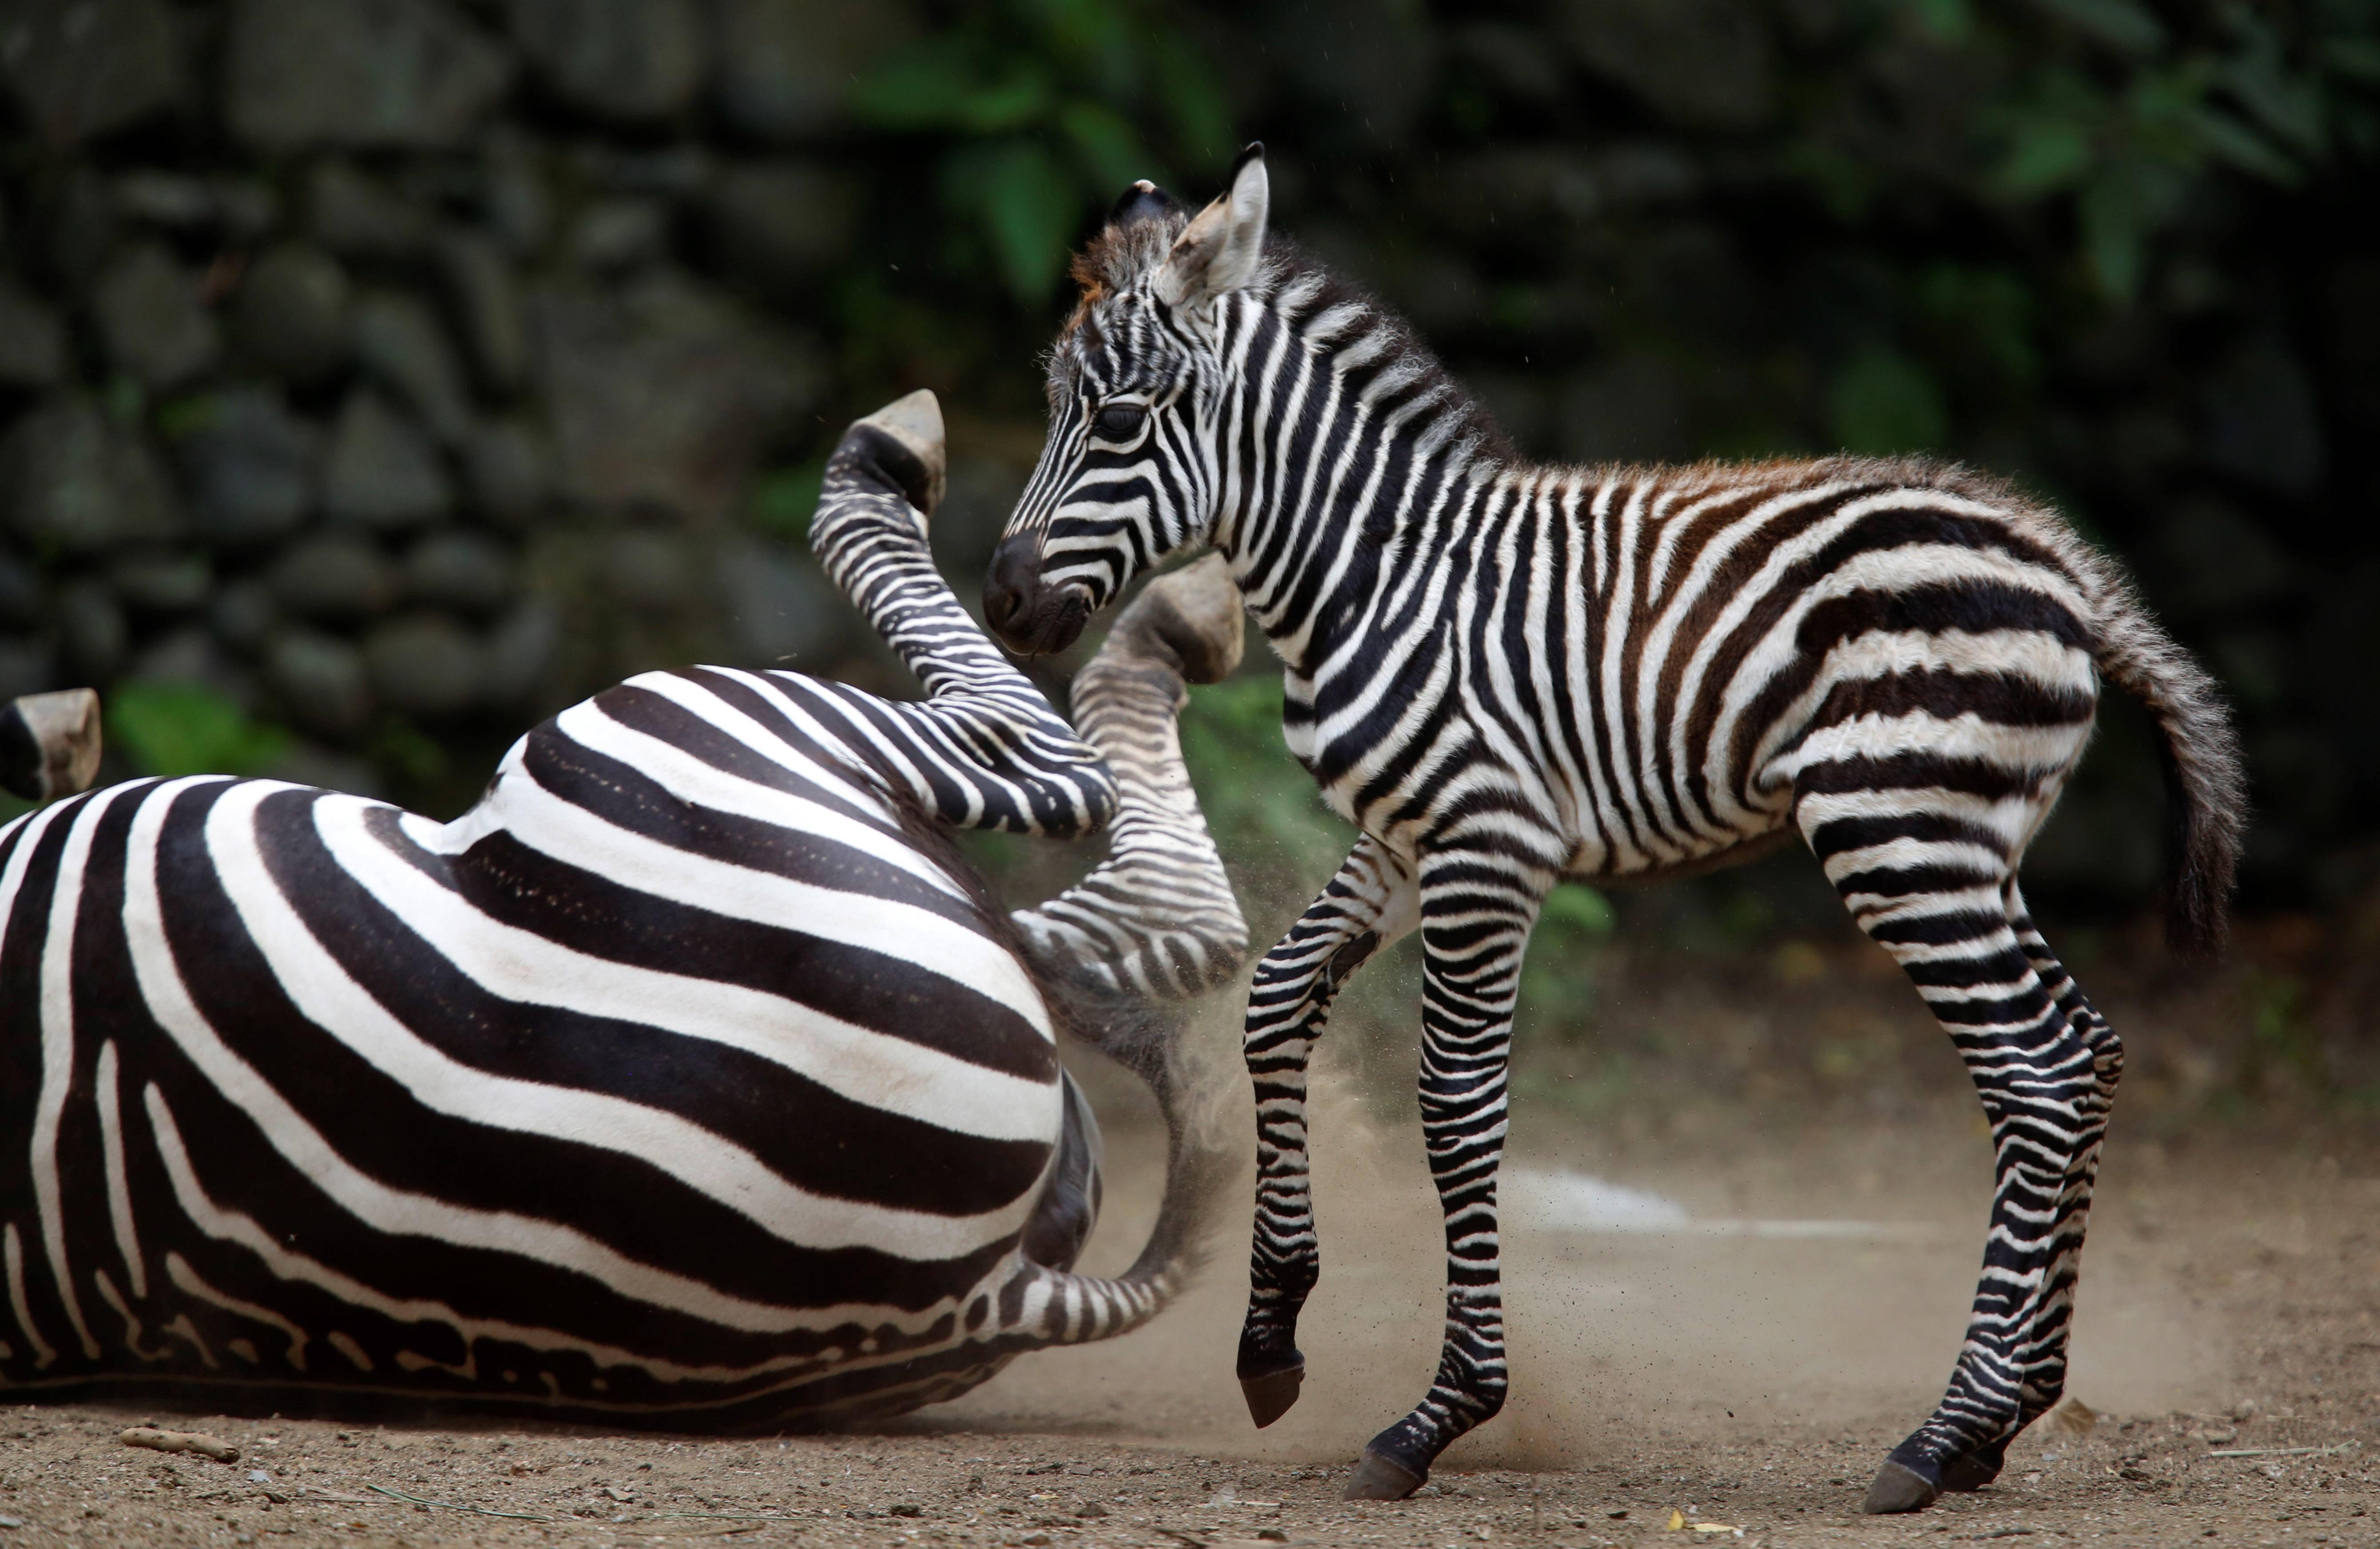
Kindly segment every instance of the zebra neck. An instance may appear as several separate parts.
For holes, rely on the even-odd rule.
[[[1483,445],[1489,434],[1477,409],[1400,322],[1365,302],[1293,281],[1271,299],[1248,305],[1224,351],[1232,365],[1223,430],[1232,447],[1215,544],[1227,556],[1250,612],[1293,674],[1308,677],[1346,647],[1366,612],[1366,602],[1392,575],[1400,548],[1458,539],[1502,464]]]

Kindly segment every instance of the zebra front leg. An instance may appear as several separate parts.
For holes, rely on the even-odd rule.
[[[1251,1292],[1235,1369],[1255,1424],[1268,1427],[1295,1404],[1302,1383],[1305,1361],[1295,1344],[1295,1321],[1318,1275],[1318,1240],[1313,1214],[1307,1150],[1306,1093],[1309,1057],[1341,985],[1371,955],[1410,931],[1418,919],[1413,872],[1409,863],[1367,836],[1360,839],[1325,889],[1262,960],[1256,973],[1246,1013],[1244,1052],[1255,1090],[1258,1135],[1257,1190],[1251,1262]]]
[[[1505,852],[1438,850],[1425,857],[1419,882],[1420,923],[1425,954],[1422,1052],[1417,1087],[1427,1157],[1442,1208],[1447,1255],[1445,1334],[1436,1380],[1415,1410],[1369,1441],[1344,1494],[1351,1499],[1402,1499],[1427,1481],[1431,1464],[1447,1445],[1501,1409],[1507,1388],[1497,1205],[1498,1173],[1507,1132],[1510,1037],[1523,957],[1551,875]]]

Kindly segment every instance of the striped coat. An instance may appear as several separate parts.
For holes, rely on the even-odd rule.
[[[1684,468],[1548,468],[1523,461],[1396,317],[1268,235],[1265,163],[1252,147],[1227,193],[1193,219],[1143,184],[1075,265],[1083,299],[1050,358],[1050,434],[987,579],[986,616],[1015,650],[1060,649],[1145,565],[1200,543],[1220,554],[1283,664],[1286,742],[1361,835],[1338,875],[1257,969],[1245,1033],[1260,1118],[1251,1297],[1237,1366],[1254,1419],[1265,1425],[1294,1402],[1304,1367],[1294,1326],[1320,1264],[1305,1165],[1306,1065],[1340,983],[1380,945],[1417,931],[1424,958],[1420,1111],[1448,1246],[1445,1344],[1429,1392],[1366,1447],[1350,1494],[1410,1494],[1447,1443],[1498,1412],[1507,1393],[1495,1186],[1508,1127],[1507,1072],[1524,951],[1544,898],[1565,877],[1623,883],[1692,874],[1799,837],[1816,856],[1856,923],[1898,962],[1966,1063],[1996,1137],[1995,1212],[1968,1332],[1941,1403],[1881,1466],[1869,1509],[1906,1511],[1995,1477],[2010,1439],[2059,1397],[2082,1239],[2121,1046],[2034,927],[2017,868],[2085,748],[2104,682],[2142,697],[2160,726],[2173,795],[2176,935],[2187,945],[2218,941],[2244,805],[2235,742],[2215,687],[2150,619],[2119,573],[2053,513],[1989,479],[1916,460],[1836,459]]]
[[[1173,1098],[1164,1002],[1202,991],[1236,966],[1245,932],[1182,773],[1172,725],[1184,677],[1236,653],[1236,615],[1211,571],[1157,593],[1083,677],[1084,742],[982,639],[933,571],[922,516],[940,486],[940,416],[922,394],[855,427],[832,464],[813,538],[827,568],[928,686],[927,701],[900,704],[791,673],[705,668],[642,675],[556,715],[516,744],[475,808],[444,824],[370,800],[260,779],[134,781],[47,807],[0,832],[0,1238],[6,1271],[0,1384],[27,1395],[131,1388],[426,1397],[540,1413],[686,1425],[831,1423],[946,1397],[982,1381],[1020,1350],[1121,1333],[1154,1314],[1176,1288],[1209,1160],[1178,1126],[1168,1205],[1143,1261],[1118,1281],[1068,1273],[1098,1211],[1097,1125],[1056,1059],[1061,1029],[1108,1043]],[[1006,919],[940,831],[952,824],[1073,838],[1111,826],[1111,857],[1083,888]]]

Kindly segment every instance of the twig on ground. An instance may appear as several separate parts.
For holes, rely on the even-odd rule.
[[[380,1494],[409,1504],[504,1519],[540,1522],[553,1521],[552,1518],[529,1514],[507,1512],[460,1503],[452,1503],[425,1499],[376,1484],[367,1483],[365,1488]]]
[[[192,1453],[226,1464],[237,1462],[240,1454],[236,1446],[206,1433],[173,1431],[145,1426],[136,1426],[122,1430],[118,1439],[123,1445],[170,1453]]]
[[[2236,1448],[2232,1449],[2211,1449],[2207,1455],[2211,1458],[2238,1458],[2298,1456],[2330,1456],[2354,1449],[2358,1444],[2350,1441],[2325,1447],[2309,1446]]]

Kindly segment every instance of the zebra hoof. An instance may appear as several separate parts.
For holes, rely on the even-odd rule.
[[[1127,653],[1174,661],[1187,682],[1213,684],[1232,674],[1243,656],[1245,606],[1221,556],[1212,555],[1152,580],[1117,620],[1109,640]]]
[[[904,486],[906,496],[917,508],[929,517],[941,503],[946,485],[945,430],[937,397],[929,389],[918,389],[856,422],[882,432],[917,459],[917,467],[890,470]]]
[[[102,725],[98,695],[88,688],[22,696],[0,707],[0,786],[26,800],[45,801],[87,790],[97,774],[102,751]]]
[[[1913,1470],[1897,1462],[1887,1460],[1872,1482],[1864,1506],[1864,1513],[1872,1515],[1908,1513],[1925,1509],[1937,1498],[1940,1489]]]
[[[1941,1488],[1945,1493],[1971,1493],[1980,1490],[1995,1482],[2001,1470],[2002,1459],[1970,1454],[1945,1466]]]
[[[1269,1427],[1293,1408],[1300,1396],[1305,1368],[1301,1363],[1260,1376],[1241,1378],[1241,1386],[1253,1421],[1259,1430]]]
[[[1411,1495],[1426,1482],[1427,1475],[1415,1473],[1381,1453],[1366,1449],[1349,1481],[1342,1498],[1350,1500],[1402,1500]]]

